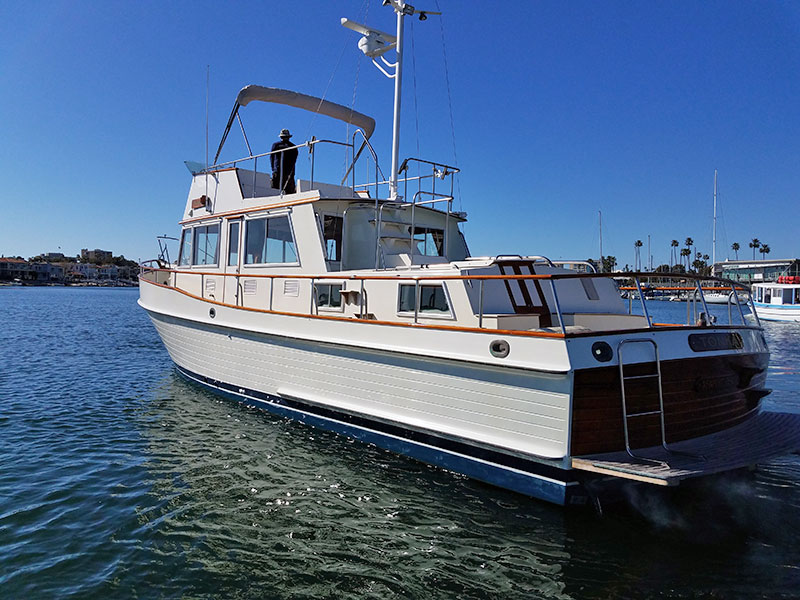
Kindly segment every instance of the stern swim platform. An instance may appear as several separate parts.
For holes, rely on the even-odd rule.
[[[800,414],[763,411],[751,415],[743,422],[729,429],[705,436],[676,443],[671,446],[671,452],[658,445],[637,450],[637,456],[633,457],[626,452],[612,452],[576,457],[572,457],[572,467],[580,470],[662,486],[674,486],[684,481],[750,467],[769,460],[777,455],[795,452],[800,446]]]

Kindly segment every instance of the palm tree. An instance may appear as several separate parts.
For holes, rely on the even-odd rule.
[[[641,270],[640,249],[643,245],[643,241],[637,239],[634,245],[635,251],[635,261],[634,270],[639,271]]]
[[[693,248],[694,242],[692,238],[691,237],[687,237],[685,241],[685,245],[690,251],[688,255],[690,258],[693,253]],[[687,272],[689,269],[689,258],[687,258]]]
[[[769,253],[771,249],[770,249],[769,245],[763,244],[759,249],[759,251],[762,255],[762,259],[764,259],[765,255]]]
[[[731,247],[731,248],[735,253],[736,259],[738,262],[738,251],[740,248],[740,246],[738,242],[734,242]]]
[[[683,264],[683,258],[687,259],[686,260],[686,266],[687,272],[689,269],[689,258],[691,255],[691,250],[688,248],[684,248],[680,250],[680,255],[682,258],[681,264]]]
[[[753,260],[755,260],[755,255],[756,249],[760,247],[761,241],[757,238],[753,238],[749,245],[753,250]]]
[[[671,253],[670,264],[673,265],[677,262],[677,250],[674,250],[679,247],[679,243],[677,239],[673,239],[670,244],[671,248]]]

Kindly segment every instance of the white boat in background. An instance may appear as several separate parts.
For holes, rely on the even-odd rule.
[[[139,304],[147,311],[177,369],[187,378],[230,397],[503,487],[560,504],[583,504],[603,486],[630,480],[662,486],[747,466],[800,447],[800,416],[761,411],[769,354],[760,323],[750,324],[741,309],[729,311],[728,323],[657,324],[650,319],[640,281],[653,276],[696,282],[701,305],[700,277],[633,272],[629,280],[638,291],[640,314],[630,312],[611,274],[576,268],[539,256],[472,257],[460,228],[467,215],[452,210],[455,167],[414,157],[398,162],[399,103],[395,103],[394,141],[389,181],[381,179],[378,156],[369,141],[376,122],[346,106],[284,90],[249,85],[239,92],[213,165],[195,169],[181,221],[179,260],[142,266]],[[336,143],[348,149],[351,166],[341,183],[321,183],[314,178],[318,148],[335,143],[313,137],[295,147],[311,151],[310,178],[297,180],[295,194],[271,188],[271,173],[258,170],[272,151],[220,163],[217,159],[240,109],[255,101],[286,104],[351,123],[358,128],[352,139]],[[347,21],[343,24],[362,33],[361,49],[395,79],[395,98],[401,85],[403,18],[420,12],[400,0],[386,0],[398,16],[396,37]],[[356,165],[367,161],[374,180],[355,183]],[[396,63],[386,62],[382,53],[395,48]],[[735,283],[718,279],[716,284],[735,288]],[[492,199],[502,211],[503,196]]]
[[[730,291],[705,291],[704,296],[705,302],[709,304],[737,304],[747,305],[750,301],[750,297],[748,293],[744,291],[737,291],[736,295]]]
[[[789,321],[800,322],[800,276],[779,276],[776,282],[754,283],[752,287],[754,298],[754,304],[760,318],[773,321]]]

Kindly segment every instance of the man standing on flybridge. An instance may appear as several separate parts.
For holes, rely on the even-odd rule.
[[[280,133],[280,141],[274,143],[271,148],[272,153],[270,157],[272,172],[272,187],[281,190],[286,193],[295,193],[295,165],[298,154],[297,148],[292,148],[293,145],[290,141],[291,135],[288,129],[282,129]]]

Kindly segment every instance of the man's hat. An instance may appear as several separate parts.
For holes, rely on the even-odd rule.
[[[282,129],[280,133],[280,137],[282,138],[284,137],[288,138],[292,137],[288,129]]]

